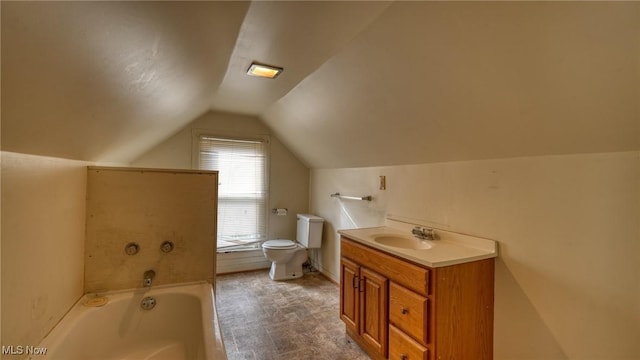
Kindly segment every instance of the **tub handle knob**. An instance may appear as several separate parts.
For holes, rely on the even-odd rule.
[[[173,242],[169,241],[166,241],[161,244],[161,251],[165,253],[169,253],[170,252],[174,249],[174,245]]]
[[[138,253],[140,248],[140,247],[137,243],[133,242],[131,242],[126,245],[124,250],[127,255],[134,255]]]

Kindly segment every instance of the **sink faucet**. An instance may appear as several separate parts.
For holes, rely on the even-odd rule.
[[[435,240],[435,234],[434,229],[430,228],[424,228],[417,226],[412,229],[412,234],[416,237],[422,240]]]
[[[143,279],[143,286],[146,287],[151,287],[153,278],[155,277],[155,271],[153,270],[148,270],[144,272]]]

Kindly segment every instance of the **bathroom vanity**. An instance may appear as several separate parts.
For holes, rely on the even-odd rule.
[[[494,259],[497,255],[497,245],[495,241],[437,230],[438,240],[421,240],[413,238],[410,230],[385,227],[341,231],[341,270],[340,287],[341,291],[340,316],[345,323],[347,332],[373,359],[424,360],[467,359],[489,360],[493,358]]]

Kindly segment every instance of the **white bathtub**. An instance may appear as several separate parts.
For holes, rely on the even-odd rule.
[[[63,319],[39,345],[37,349],[46,349],[46,355],[31,355],[28,359],[39,360],[45,359],[54,360],[143,360],[210,360],[227,359],[216,313],[213,291],[209,283],[203,282],[153,287],[149,289],[133,289],[126,291],[109,292],[101,295],[108,297],[108,303],[101,307],[89,307],[84,304],[91,300],[96,301],[95,295],[87,295],[80,299]],[[157,302],[152,310],[143,310],[140,305],[143,298],[152,296]]]

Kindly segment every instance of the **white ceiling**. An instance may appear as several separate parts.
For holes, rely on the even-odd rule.
[[[86,160],[126,162],[135,158],[209,108],[211,97],[222,81],[249,3],[200,2],[194,3],[150,2],[2,2],[2,149],[6,150]]]
[[[130,162],[209,109],[257,115],[310,167],[352,167],[537,155],[640,150],[640,3],[460,2],[298,2],[2,2],[2,150],[96,161]],[[285,67],[284,73],[274,81],[249,77],[244,74],[252,60]]]

